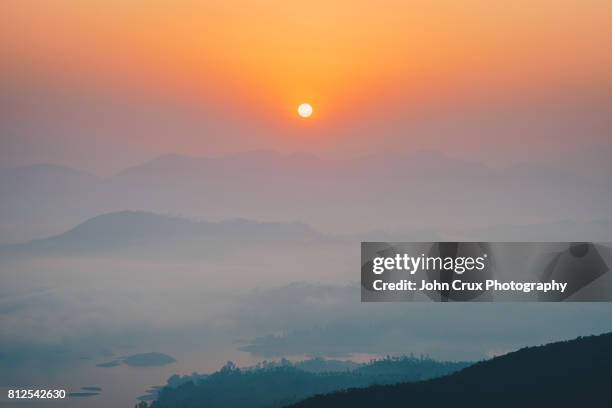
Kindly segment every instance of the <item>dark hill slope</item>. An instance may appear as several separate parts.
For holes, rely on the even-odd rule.
[[[612,406],[612,333],[526,348],[476,364],[451,375],[421,382],[363,388],[312,397],[292,406],[297,408],[356,407],[551,407]]]

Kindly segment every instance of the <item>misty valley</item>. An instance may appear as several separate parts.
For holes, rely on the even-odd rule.
[[[395,162],[359,161],[334,162],[315,158],[262,152],[212,160],[175,156],[162,158],[104,180],[57,168],[29,168],[0,171],[0,190],[2,194],[0,242],[0,320],[0,388],[3,393],[11,387],[50,387],[67,390],[68,398],[54,406],[105,408],[109,406],[133,407],[138,400],[158,408],[197,405],[205,399],[212,406],[270,406],[286,406],[319,394],[350,388],[410,381],[421,381],[455,372],[471,362],[487,360],[527,346],[608,331],[612,324],[608,303],[502,304],[380,303],[360,303],[360,241],[529,240],[589,239],[612,240],[610,220],[565,221],[586,209],[592,214],[606,214],[605,202],[555,205],[558,217],[551,221],[540,215],[548,193],[534,194],[531,204],[533,218],[498,217],[499,224],[476,222],[467,226],[441,219],[433,223],[439,208],[420,205],[435,199],[435,192],[423,185],[421,203],[396,194],[391,201],[373,199],[396,184]],[[480,166],[439,158],[436,167],[446,163],[444,173],[434,176],[437,187],[446,182],[451,190],[459,178],[479,173]],[[501,177],[506,191],[521,189],[520,178],[510,171]],[[535,190],[573,186],[571,178],[550,184],[537,177]],[[476,196],[473,192],[462,199],[458,211],[468,213]],[[222,187],[232,186],[225,206],[218,200]],[[359,190],[366,179],[378,188],[376,194]],[[422,183],[422,178],[403,172],[403,183]],[[325,206],[308,204],[322,195],[327,199]],[[606,181],[599,181],[581,189],[599,189]],[[431,165],[427,159],[419,161],[414,171]],[[19,407],[37,406],[37,402],[19,401]],[[45,214],[43,223],[28,214]],[[389,224],[378,224],[382,213]],[[302,165],[316,170],[302,173]],[[62,191],[48,191],[54,184]]]

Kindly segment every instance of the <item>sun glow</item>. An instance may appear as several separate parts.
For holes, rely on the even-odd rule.
[[[298,106],[297,111],[299,116],[303,118],[307,118],[311,116],[313,112],[313,109],[311,105],[307,103],[303,103]]]

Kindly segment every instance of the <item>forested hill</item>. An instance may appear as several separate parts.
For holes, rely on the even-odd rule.
[[[251,368],[241,369],[229,364],[219,371],[207,376],[182,377],[173,377],[168,386],[159,393],[157,400],[151,404],[150,408],[193,408],[198,407],[217,408],[265,408],[282,407],[296,402],[313,395],[354,387],[364,387],[374,384],[392,384],[401,382],[422,380],[448,374],[471,364],[464,362],[440,362],[428,358],[398,357],[372,361],[367,364],[333,364],[316,359],[297,363],[285,362],[259,365]],[[322,371],[326,367],[338,367],[337,371]]]
[[[612,406],[612,332],[598,336],[582,337],[573,340],[548,344],[543,346],[525,348],[487,361],[481,362],[448,376],[421,382],[353,389],[313,397],[296,404],[291,408],[364,407],[404,407],[408,406],[423,407],[557,407]]]

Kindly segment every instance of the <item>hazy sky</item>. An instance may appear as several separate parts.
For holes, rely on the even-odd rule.
[[[592,0],[550,0],[495,2],[482,0],[454,1],[295,1],[93,0],[85,2],[73,0],[3,0],[0,5],[0,166],[10,166],[40,162],[61,163],[105,174],[167,152],[212,155],[267,147],[283,151],[303,150],[331,156],[365,155],[374,151],[440,149],[460,155],[491,156],[494,161],[511,153],[568,150],[581,143],[604,143],[609,134],[612,58],[606,39],[612,38],[612,2]],[[294,109],[304,101],[312,103],[316,112],[310,120],[298,119]]]

